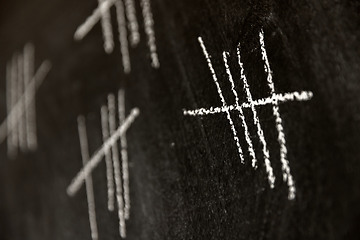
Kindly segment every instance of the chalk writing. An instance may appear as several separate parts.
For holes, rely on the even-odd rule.
[[[78,27],[74,35],[75,40],[82,40],[98,21],[101,21],[102,30],[104,42],[104,48],[105,52],[110,53],[113,51],[114,44],[113,39],[112,28],[109,9],[113,6],[115,6],[117,15],[117,22],[119,35],[120,49],[124,71],[126,73],[130,73],[131,69],[126,23],[126,17],[128,22],[130,45],[134,47],[140,42],[139,26],[136,16],[135,4],[134,0],[125,0],[125,6],[122,0],[98,0],[98,7],[93,11],[92,15],[88,17],[84,23]],[[149,0],[140,0],[144,22],[145,32],[147,36],[147,43],[150,51],[151,65],[155,68],[160,68],[160,63],[158,57],[155,38],[154,23],[153,17]]]
[[[14,54],[11,61],[8,62],[6,70],[6,83],[7,117],[0,126],[0,143],[2,143],[7,136],[8,158],[16,158],[18,146],[23,151],[35,151],[37,148],[36,121],[35,98],[36,91],[40,86],[52,66],[48,60],[44,61],[34,75],[34,48],[32,44],[28,43],[25,46],[22,54]]]
[[[119,233],[122,238],[126,238],[126,229],[125,220],[130,218],[130,197],[129,182],[128,161],[126,132],[136,118],[139,114],[139,109],[133,108],[129,116],[125,119],[125,94],[123,90],[118,91],[118,114],[120,127],[116,128],[116,106],[115,97],[112,93],[108,95],[108,105],[101,106],[101,117],[103,144],[90,159],[83,152],[87,152],[87,139],[85,142],[86,131],[85,127],[79,128],[80,143],[82,151],[83,161],[84,166],[73,180],[67,189],[67,194],[73,197],[80,188],[84,181],[86,186],[88,196],[89,216],[90,223],[93,239],[97,239],[96,219],[95,212],[91,212],[95,210],[95,204],[91,195],[92,191],[91,173],[105,156],[108,193],[108,210],[114,211],[114,194],[115,194],[118,211],[119,225]],[[121,157],[122,163],[120,166],[118,144],[119,139],[121,143]],[[84,120],[79,122],[79,126],[85,126]],[[80,120],[85,118],[79,117]]]
[[[275,178],[270,161],[270,155],[255,106],[272,105],[273,113],[276,123],[276,128],[278,132],[278,141],[280,145],[280,160],[282,164],[283,180],[287,183],[289,190],[288,199],[291,200],[295,198],[296,192],[295,183],[291,174],[288,160],[287,159],[287,152],[285,136],[283,129],[282,121],[279,110],[279,103],[290,101],[308,101],[313,97],[313,93],[310,91],[295,92],[279,94],[275,93],[275,87],[272,78],[272,74],[265,47],[263,30],[259,32],[260,43],[265,72],[267,73],[267,82],[270,92],[270,97],[253,100],[241,60],[240,49],[240,43],[237,49],[237,55],[238,63],[241,69],[240,76],[246,96],[247,101],[240,105],[238,95],[235,89],[235,84],[228,63],[229,52],[223,52],[223,59],[227,75],[231,86],[231,90],[235,98],[235,105],[227,105],[225,100],[212,64],[210,56],[201,37],[198,40],[202,49],[222,103],[221,107],[200,108],[193,110],[183,110],[184,115],[194,116],[209,115],[221,113],[226,113],[233,136],[239,155],[241,163],[244,163],[244,158],[241,146],[233,120],[230,114],[231,111],[237,111],[245,133],[245,139],[248,146],[248,150],[252,160],[252,167],[257,168],[257,161],[251,138],[243,111],[244,108],[250,108],[253,116],[253,122],[256,127],[258,136],[262,145],[262,150],[264,157],[265,166],[268,177],[270,188],[274,188]]]

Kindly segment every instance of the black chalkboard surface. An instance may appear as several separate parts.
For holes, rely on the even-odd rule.
[[[254,1],[210,0],[83,0],[73,1],[18,0],[0,2],[0,239],[94,239],[360,239],[360,55],[359,3],[355,1],[306,0],[301,2],[268,0]]]

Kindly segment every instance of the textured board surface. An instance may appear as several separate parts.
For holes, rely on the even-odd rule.
[[[355,1],[307,1],[300,3],[285,1],[185,0],[181,1],[159,0],[108,1],[84,0],[73,1],[18,0],[0,2],[0,134],[6,134],[0,145],[0,239],[18,240],[75,239],[120,239],[126,235],[126,239],[360,239],[360,51],[359,4]],[[91,175],[83,175],[84,184],[72,195],[68,188],[87,161],[92,161],[97,153],[100,161],[92,170]],[[79,37],[79,28],[91,16],[96,20],[87,33]],[[106,131],[117,145],[117,150],[106,143]],[[110,157],[119,156],[119,170]],[[128,186],[124,171],[128,167]],[[36,81],[31,85],[32,75]]]

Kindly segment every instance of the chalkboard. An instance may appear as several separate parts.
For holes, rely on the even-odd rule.
[[[256,1],[210,0],[83,0],[73,1],[18,0],[0,2],[0,239],[209,239],[359,239],[360,235],[360,39],[359,16],[360,4],[356,1],[307,0],[302,2],[267,0]]]

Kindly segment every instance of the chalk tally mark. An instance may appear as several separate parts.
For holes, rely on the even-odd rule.
[[[104,42],[104,49],[107,54],[113,52],[114,44],[112,29],[110,11],[111,6],[115,6],[116,10],[118,30],[119,35],[120,49],[124,71],[126,73],[130,73],[131,69],[128,38],[132,47],[134,47],[138,44],[140,40],[139,25],[136,16],[135,0],[98,0],[98,6],[86,20],[85,22],[78,27],[74,35],[75,40],[82,40],[94,26],[99,21],[101,21],[102,30]],[[160,68],[160,63],[158,57],[155,36],[153,15],[152,14],[149,0],[140,0],[144,22],[145,32],[147,36],[147,43],[150,53],[151,65],[155,68]],[[129,30],[129,36],[128,35],[127,27]],[[128,22],[126,25],[126,18]]]
[[[123,90],[118,91],[118,108],[116,108],[116,100],[113,94],[108,94],[108,105],[101,106],[101,115],[102,135],[104,143],[86,163],[84,161],[84,166],[72,181],[67,190],[68,196],[73,196],[77,193],[84,182],[86,186],[88,185],[87,180],[91,174],[91,173],[105,156],[108,193],[108,210],[113,211],[115,207],[114,195],[115,195],[117,210],[119,221],[119,233],[122,238],[126,238],[126,227],[125,220],[130,218],[130,199],[129,184],[128,161],[126,136],[126,132],[139,114],[139,109],[136,108],[132,109],[129,116],[125,118],[125,94]],[[122,162],[120,165],[119,156],[118,143],[119,139],[121,144],[121,158]],[[94,220],[91,219],[90,208],[91,204],[89,204],[89,214],[90,226],[94,226]],[[116,115],[117,111],[120,126],[116,129]],[[85,141],[80,139],[80,145],[82,146]],[[94,233],[92,229],[92,237]]]
[[[244,128],[245,138],[248,148],[249,153],[252,159],[252,167],[257,168],[257,161],[251,138],[245,118],[243,113],[243,109],[250,108],[253,116],[253,122],[256,127],[257,133],[262,146],[262,150],[264,157],[265,166],[268,177],[270,188],[274,188],[275,178],[271,164],[269,151],[267,145],[257,112],[255,107],[259,106],[272,105],[273,115],[275,117],[276,127],[278,134],[278,141],[280,145],[280,160],[282,164],[283,181],[287,183],[289,191],[288,198],[290,200],[294,199],[296,195],[296,190],[295,183],[291,174],[289,163],[287,157],[287,152],[285,136],[283,129],[281,116],[279,110],[279,103],[290,101],[309,101],[313,96],[312,91],[307,91],[284,93],[279,94],[275,92],[275,87],[272,78],[272,74],[265,47],[263,30],[259,32],[260,39],[260,43],[265,72],[267,73],[267,82],[270,92],[270,97],[253,100],[249,85],[247,80],[241,60],[240,49],[240,43],[237,49],[237,58],[241,71],[240,73],[244,91],[246,94],[246,102],[239,103],[238,94],[235,89],[235,84],[228,63],[229,52],[223,52],[223,59],[227,75],[231,86],[231,90],[235,98],[235,104],[231,105],[227,105],[224,98],[213,67],[208,53],[201,37],[198,40],[202,49],[223,106],[219,107],[201,108],[193,110],[183,110],[183,115],[194,116],[211,115],[221,113],[225,113],[232,131],[234,140],[237,147],[241,163],[244,163],[244,158],[237,133],[232,119],[230,113],[232,111],[237,111],[243,127]]]
[[[2,143],[7,136],[8,158],[15,158],[19,147],[22,152],[29,150],[34,152],[37,148],[36,121],[35,98],[36,90],[38,89],[45,78],[51,67],[50,62],[46,60],[41,65],[34,75],[34,46],[30,43],[25,45],[22,54],[14,54],[11,61],[7,62],[6,73],[6,85],[7,117],[0,126],[0,143]]]

